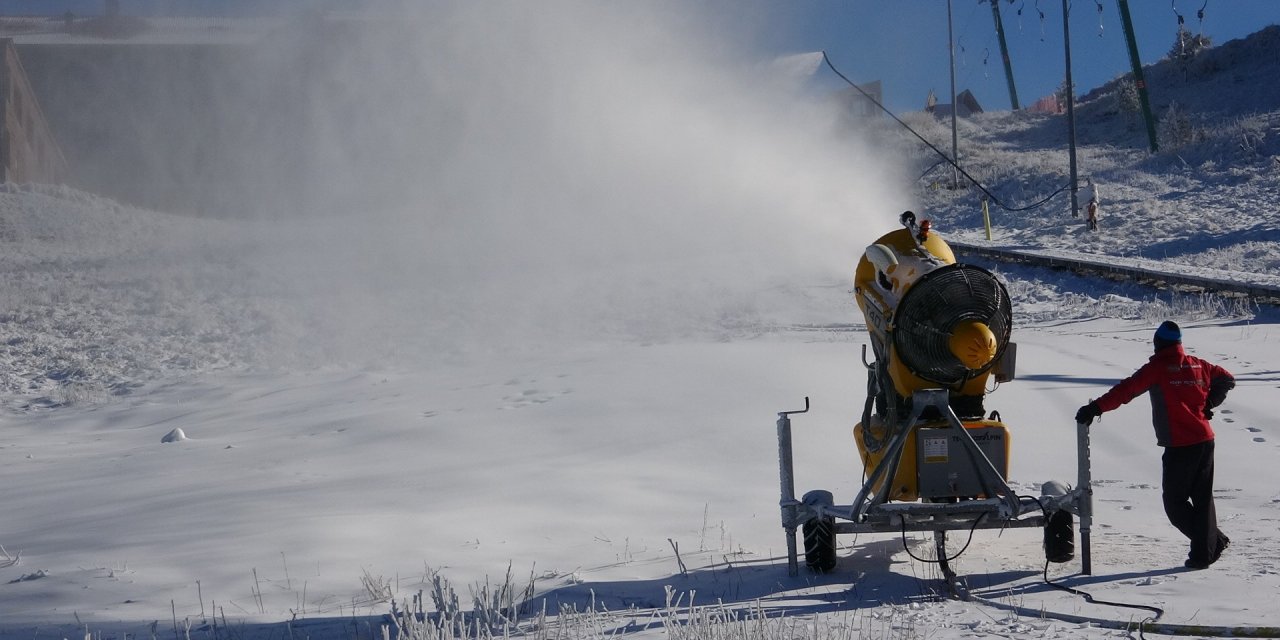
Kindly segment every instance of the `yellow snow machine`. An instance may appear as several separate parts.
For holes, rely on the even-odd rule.
[[[864,318],[874,361],[868,362],[865,344],[862,361],[868,373],[867,394],[861,418],[852,432],[863,467],[863,485],[851,504],[836,504],[831,491],[813,490],[795,499],[791,416],[809,411],[807,396],[804,410],[778,413],[782,524],[787,533],[789,573],[798,574],[797,531],[802,532],[805,564],[816,572],[832,571],[836,566],[838,534],[933,532],[937,561],[951,588],[962,588],[948,562],[946,531],[1042,526],[1047,561],[1066,562],[1075,558],[1073,515],[1079,517],[1083,570],[1089,574],[1089,533],[1092,517],[1087,427],[1078,424],[1078,475],[1076,489],[1056,480],[1044,483],[1039,496],[1018,496],[1007,482],[1012,445],[1010,429],[995,410],[987,414],[983,401],[993,386],[1014,380],[1016,344],[1011,342],[1012,313],[1007,289],[995,275],[980,267],[957,262],[951,248],[926,220],[918,224],[912,211],[900,217],[902,228],[886,234],[866,249],[856,268],[853,291]]]

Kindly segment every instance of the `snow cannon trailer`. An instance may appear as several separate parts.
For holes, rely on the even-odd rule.
[[[1061,481],[1045,482],[1039,496],[1018,496],[1007,483],[1011,446],[1011,432],[996,410],[986,414],[984,403],[989,384],[1013,381],[1017,347],[1011,340],[1012,316],[1007,289],[992,273],[975,266],[957,263],[951,249],[926,220],[918,224],[912,211],[901,215],[902,228],[882,236],[864,252],[855,272],[855,297],[865,319],[874,361],[869,362],[863,345],[863,363],[868,373],[866,404],[852,433],[864,468],[864,483],[851,504],[836,504],[831,491],[813,490],[795,498],[791,416],[809,411],[808,396],[803,410],[779,412],[777,421],[781,491],[781,520],[787,536],[789,574],[799,574],[798,532],[802,533],[805,564],[815,572],[831,572],[837,565],[837,538],[840,534],[933,532],[937,563],[952,590],[963,588],[948,563],[946,531],[1043,527],[1046,560],[1061,563],[1075,559],[1074,516],[1079,518],[1082,572],[1090,575],[1089,535],[1092,518],[1088,427],[1077,424],[1078,476],[1074,490]]]

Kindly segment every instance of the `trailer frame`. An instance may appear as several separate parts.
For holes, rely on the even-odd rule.
[[[1081,574],[1091,575],[1092,498],[1089,425],[1077,422],[1077,484],[1073,489],[1056,482],[1045,483],[1040,497],[1020,496],[1013,491],[952,410],[946,389],[926,389],[913,392],[912,408],[904,427],[895,431],[886,446],[890,448],[867,477],[852,504],[834,504],[828,492],[819,490],[806,493],[803,499],[796,499],[791,416],[808,412],[811,404],[806,396],[804,409],[777,413],[781,522],[786,533],[788,575],[799,575],[798,530],[808,522],[831,521],[833,534],[934,532],[938,551],[938,560],[950,584],[956,584],[955,574],[950,570],[945,553],[945,531],[960,530],[1045,527],[1053,513],[1064,511],[1079,517]],[[905,444],[923,424],[954,431],[972,460],[985,497],[947,502],[889,502],[891,482],[884,481],[880,491],[875,491],[882,478],[893,479]]]

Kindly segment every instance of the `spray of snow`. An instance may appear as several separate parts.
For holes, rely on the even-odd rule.
[[[319,347],[367,353],[405,348],[426,338],[433,353],[479,342],[527,343],[618,336],[656,341],[732,329],[741,319],[770,312],[764,293],[779,283],[828,284],[846,281],[862,248],[902,211],[896,169],[861,145],[832,105],[816,107],[797,98],[793,79],[722,33],[708,37],[718,17],[696,7],[625,3],[453,3],[400,9],[365,25],[318,28],[304,36],[281,38],[267,60],[288,66],[319,37],[329,42],[321,73],[295,80],[309,100],[305,168],[280,168],[281,180],[302,179],[308,202],[266,202],[271,211],[305,208],[282,235],[263,235],[263,269],[305,309],[311,325],[326,325]],[[386,345],[367,344],[369,335],[381,336]]]
[[[860,251],[909,205],[894,165],[871,152],[834,101],[813,101],[795,75],[749,52],[749,17],[728,22],[709,7],[653,4],[405,3],[362,14],[308,14],[244,55],[243,77],[221,80],[209,116],[236,154],[242,192],[212,200],[241,204],[224,219],[192,219],[131,208],[69,189],[16,187],[0,190],[0,236],[15,242],[0,261],[13,274],[0,293],[26,300],[0,335],[10,347],[0,387],[38,400],[31,406],[59,406],[126,394],[147,380],[212,369],[438,361],[599,340],[655,343],[694,338],[729,338],[797,319],[815,286],[845,286]],[[87,324],[104,337],[85,346],[76,333]],[[191,202],[203,201],[210,184],[191,186]]]

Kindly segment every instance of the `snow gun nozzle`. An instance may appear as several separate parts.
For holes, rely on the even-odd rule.
[[[900,221],[903,226],[914,233],[916,240],[921,243],[926,241],[931,230],[931,222],[928,220],[921,221],[917,226],[917,218],[913,211],[908,210],[903,212],[900,216]]]
[[[920,223],[917,238],[920,242],[926,241],[931,230],[931,223],[929,220],[925,220]]]

